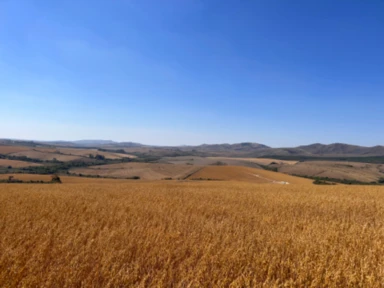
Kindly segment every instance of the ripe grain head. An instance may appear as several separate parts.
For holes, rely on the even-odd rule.
[[[290,185],[253,184],[242,182],[120,182],[113,183],[87,183],[52,185],[5,184],[0,186],[0,287],[130,287],[134,286],[151,287],[269,287],[277,286],[314,287],[379,287],[382,283],[384,272],[381,265],[384,260],[384,187],[369,187]]]

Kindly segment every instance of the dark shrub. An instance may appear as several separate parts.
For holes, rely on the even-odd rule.
[[[51,182],[54,183],[62,183],[61,179],[60,178],[57,174],[55,174],[51,176]]]

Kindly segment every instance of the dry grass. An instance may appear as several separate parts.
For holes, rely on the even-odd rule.
[[[0,145],[0,154],[7,154],[16,153],[18,152],[31,150],[31,147],[15,146],[4,146]]]
[[[41,164],[28,162],[15,160],[1,159],[0,160],[0,167],[6,167],[11,166],[14,168],[20,168],[34,166],[42,166]]]
[[[292,165],[298,162],[296,161],[288,161],[266,158],[245,158],[223,157],[209,157],[187,156],[179,156],[177,157],[163,157],[161,161],[168,163],[179,164],[187,164],[187,163],[195,165],[205,166],[210,165],[214,165],[218,162],[222,162],[228,165],[233,166],[257,167],[259,165],[268,165],[273,162],[284,165]]]
[[[30,174],[21,174],[15,173],[13,174],[0,174],[0,178],[1,180],[10,178],[9,177],[9,176],[13,176],[16,179],[24,181],[51,181],[51,175]],[[4,184],[0,184],[1,185],[3,185]]]
[[[238,181],[243,181],[257,183],[270,183],[278,181],[282,181],[287,182],[291,184],[311,184],[312,180],[296,177],[280,173],[253,168],[246,167],[232,166],[207,166],[198,171],[187,178],[191,180],[198,179],[211,179],[215,180]]]
[[[123,178],[137,176],[144,180],[160,180],[166,178],[172,178],[176,179],[180,178],[184,178],[201,168],[201,167],[189,165],[160,164],[161,163],[122,163],[120,164],[98,165],[85,168],[81,168],[71,169],[70,172],[72,173],[88,175],[99,175],[105,177],[118,177]]]
[[[84,160],[89,158],[90,154],[95,155],[103,155],[107,159],[135,158],[136,156],[125,154],[106,152],[99,151],[96,149],[65,148],[58,148],[36,147],[33,148],[29,147],[5,146],[0,146],[0,154],[7,154],[15,156],[24,156],[35,159],[43,160],[43,161],[56,159],[59,161],[67,162],[65,161]]]
[[[135,182],[139,182],[136,180],[119,179],[103,178],[92,178],[82,177],[64,176],[60,176],[60,178],[64,184],[125,184]]]
[[[69,184],[80,183],[85,184],[83,183],[90,184],[96,184],[111,183],[115,184],[120,183],[128,183],[134,181],[134,180],[119,179],[97,178],[78,177],[70,176],[60,176],[62,183]],[[14,173],[12,174],[0,174],[0,180],[7,179],[11,176],[13,176],[15,180],[16,179],[24,181],[42,181],[47,182],[51,181],[51,176],[53,175],[31,174],[24,174]]]
[[[36,150],[27,150],[29,151],[24,151],[10,154],[10,155],[17,156],[25,156],[29,158],[42,160],[43,161],[51,161],[55,158],[59,161],[64,161],[62,162],[71,161],[82,159],[78,156],[74,156],[59,154],[57,154],[45,151],[44,152]]]
[[[210,159],[220,159],[220,161],[230,160],[234,160],[245,161],[263,165],[268,165],[274,162],[278,164],[291,165],[298,163],[298,161],[284,160],[275,159],[269,158],[237,158],[215,157],[207,157]]]
[[[116,153],[99,151],[98,149],[88,149],[68,148],[58,148],[58,152],[59,151],[64,154],[81,156],[85,157],[89,157],[90,154],[97,155],[103,155],[105,158],[110,159],[132,158],[136,158],[136,156],[125,154]]]
[[[46,153],[57,153],[55,154],[59,153],[59,148],[54,148],[40,147],[36,147],[32,149],[34,150]]]
[[[285,173],[307,176],[314,176],[335,178],[342,179],[352,179],[364,182],[376,181],[380,178],[384,176],[384,165],[380,164],[357,163],[355,162],[343,162],[321,161],[308,161],[304,162],[300,162],[294,165],[287,166],[283,166],[278,170]]]
[[[49,185],[9,184],[0,185],[0,287],[258,287],[382,287],[384,276],[384,187],[365,187],[290,185],[259,185],[237,182],[184,182],[124,183],[120,181],[115,183],[100,183]]]

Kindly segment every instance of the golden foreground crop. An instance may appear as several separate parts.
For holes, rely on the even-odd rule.
[[[340,186],[286,185],[238,183],[234,182],[163,182],[80,183],[53,185],[5,184],[0,186],[0,287],[363,287],[381,287],[384,281],[384,188],[375,186]]]

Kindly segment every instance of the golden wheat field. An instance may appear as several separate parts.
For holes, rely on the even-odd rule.
[[[372,186],[348,186],[280,185],[222,181],[206,182],[177,181],[141,182],[117,181],[96,182],[92,179],[82,179],[83,183],[56,184],[52,185],[4,184],[0,186],[0,287],[381,287],[384,281],[384,187]]]

